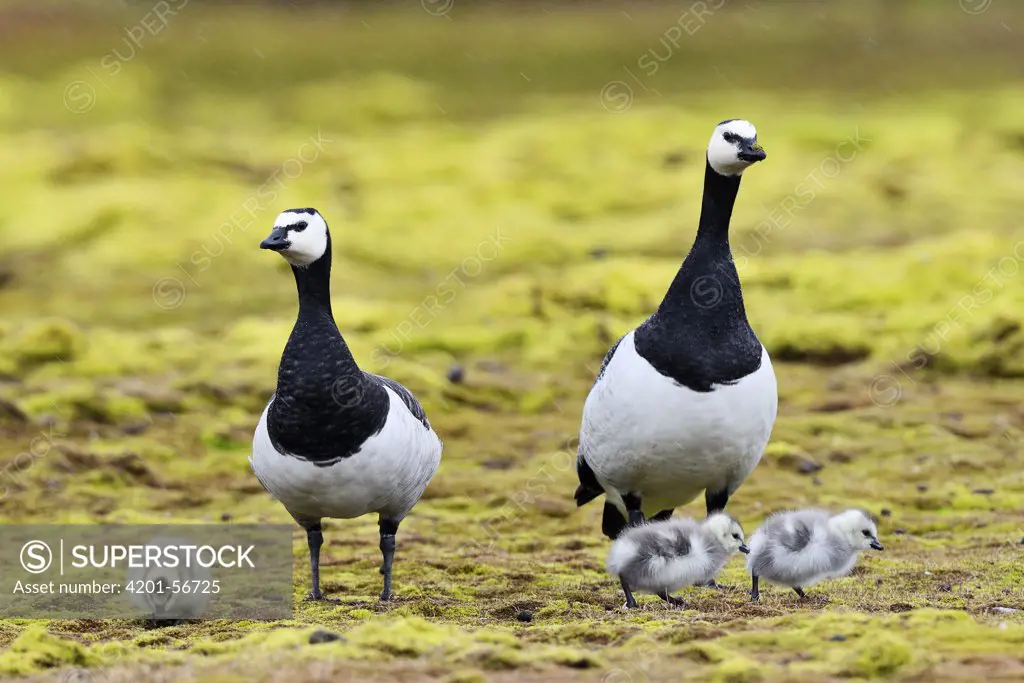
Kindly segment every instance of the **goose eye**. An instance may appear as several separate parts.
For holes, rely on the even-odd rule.
[[[301,232],[308,226],[308,223],[303,221],[289,226],[288,231]]]
[[[739,540],[740,539],[740,535],[738,534],[733,534],[732,537],[737,540]]]
[[[871,532],[868,530],[863,530],[862,533],[864,537],[871,537]]]

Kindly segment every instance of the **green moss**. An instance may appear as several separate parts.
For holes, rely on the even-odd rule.
[[[767,679],[763,672],[764,667],[750,660],[742,658],[732,658],[715,667],[712,679],[715,683],[759,683]]]
[[[680,654],[688,659],[702,663],[716,664],[724,661],[730,656],[728,652],[720,646],[711,642],[697,642],[688,644],[680,650]]]
[[[87,649],[77,642],[61,638],[48,633],[45,627],[33,626],[25,630],[10,646],[8,651],[0,654],[0,673],[12,675],[25,675],[48,669],[65,666],[87,667],[97,664],[97,659]]]
[[[347,637],[353,644],[378,650],[384,653],[404,657],[422,656],[436,649],[444,651],[455,651],[467,637],[454,627],[432,623],[418,617],[409,617],[398,620],[376,620],[363,623],[348,633]]]
[[[861,640],[847,659],[843,671],[846,675],[864,678],[877,678],[891,676],[913,661],[913,653],[909,644],[901,638],[891,634],[873,633]]]
[[[85,345],[84,337],[77,325],[65,319],[54,318],[39,320],[27,325],[9,340],[4,340],[5,346],[21,366],[30,368],[52,362],[68,363],[74,361]]]
[[[487,679],[483,672],[476,670],[466,669],[453,672],[447,678],[445,683],[486,683]]]

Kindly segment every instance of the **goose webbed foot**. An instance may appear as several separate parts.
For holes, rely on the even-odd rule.
[[[658,596],[672,607],[685,607],[686,605],[685,601],[681,598],[670,595],[667,590],[659,592]]]
[[[320,602],[334,604],[339,604],[341,603],[340,599],[327,597],[318,590],[310,592],[303,600],[305,602]]]

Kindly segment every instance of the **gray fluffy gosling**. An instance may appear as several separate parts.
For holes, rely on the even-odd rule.
[[[853,568],[861,551],[871,549],[882,551],[885,547],[877,540],[877,526],[864,511],[853,509],[834,515],[820,508],[774,513],[751,537],[747,566],[752,576],[751,598],[755,602],[759,600],[759,579],[792,588],[802,599],[805,595],[803,589],[823,580],[847,575]]]
[[[612,545],[607,561],[608,572],[619,578],[626,597],[626,608],[638,607],[630,588],[657,595],[671,605],[682,606],[685,602],[669,594],[686,586],[710,582],[735,552],[750,552],[744,542],[744,533],[739,523],[726,513],[717,513],[700,522],[684,518],[645,523],[625,529]]]

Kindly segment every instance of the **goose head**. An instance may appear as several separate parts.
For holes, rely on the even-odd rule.
[[[277,216],[271,234],[260,243],[260,248],[278,252],[293,266],[301,268],[307,267],[321,258],[326,252],[328,245],[328,228],[326,222],[317,210],[312,208],[287,209]]]
[[[739,523],[729,515],[723,512],[710,515],[703,523],[705,527],[722,545],[730,554],[737,551],[747,554],[749,550],[745,543],[744,533]]]
[[[707,159],[710,166],[716,173],[726,176],[740,176],[750,165],[766,159],[766,153],[757,141],[757,131],[751,122],[741,119],[726,120],[717,125],[711,137],[707,151]]]
[[[829,519],[829,525],[832,531],[845,541],[849,546],[859,551],[871,549],[882,551],[885,547],[877,540],[877,527],[870,517],[862,510],[852,509],[843,512]]]

